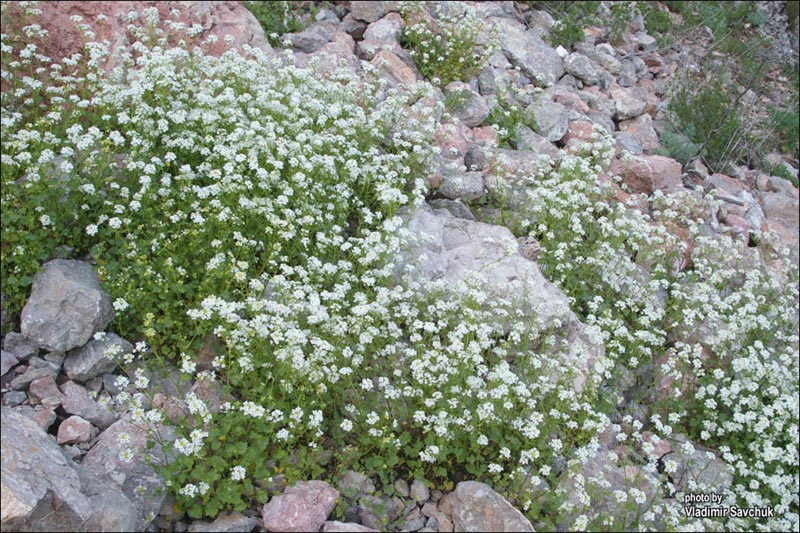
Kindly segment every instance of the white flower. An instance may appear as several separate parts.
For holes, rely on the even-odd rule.
[[[116,311],[121,312],[125,310],[129,307],[129,305],[126,300],[122,298],[118,298],[113,301],[113,306]]]
[[[353,424],[349,419],[345,419],[341,422],[340,427],[346,432],[347,432],[351,431],[353,427]]]
[[[98,226],[94,224],[89,224],[85,229],[86,233],[90,236],[94,236],[97,232],[98,230]]]
[[[236,465],[238,466],[233,467],[231,471],[231,478],[235,481],[240,481],[246,478],[246,470],[244,467]]]

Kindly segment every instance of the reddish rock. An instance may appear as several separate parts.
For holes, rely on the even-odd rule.
[[[98,430],[88,421],[78,416],[71,416],[62,422],[59,427],[57,437],[57,442],[59,445],[73,443],[80,443],[89,441],[96,436]]]
[[[399,85],[412,86],[417,80],[415,72],[398,57],[395,53],[385,50],[378,51],[371,62],[371,64],[380,70],[385,78],[395,87]]]
[[[339,492],[328,484],[322,481],[315,480],[307,482],[300,482],[284,491],[281,495],[273,497],[262,509],[262,516],[264,528],[269,531],[278,532],[294,532],[319,531],[336,505],[336,501],[339,496]]]
[[[41,51],[50,58],[57,61],[83,51],[84,38],[71,17],[80,16],[83,24],[87,24],[94,34],[93,40],[100,42],[107,40],[110,44],[110,55],[105,67],[109,70],[118,64],[121,52],[129,50],[132,36],[127,30],[129,12],[139,12],[139,24],[146,24],[142,11],[147,8],[155,8],[159,16],[158,28],[166,28],[164,21],[168,19],[185,24],[187,28],[199,23],[203,30],[197,37],[187,37],[169,29],[170,43],[175,44],[181,39],[185,39],[189,49],[197,45],[210,54],[218,56],[231,47],[225,38],[232,39],[233,46],[238,47],[248,44],[255,48],[268,47],[263,30],[253,15],[238,2],[182,1],[101,1],[96,2],[62,1],[58,2],[41,2],[37,6],[42,12],[34,21],[50,32],[43,40]],[[17,5],[11,3],[3,18],[10,21],[19,16]],[[210,35],[218,36],[214,44],[203,44]],[[98,15],[105,15],[105,20],[98,21]],[[172,16],[173,10],[180,13]]]
[[[434,134],[433,144],[441,149],[441,156],[447,159],[464,159],[470,144],[473,141],[472,130],[459,121],[454,123],[442,124]]]
[[[652,453],[653,457],[660,458],[672,451],[670,442],[665,439],[658,438],[655,434],[645,431],[642,435],[643,439],[654,446]]]
[[[729,226],[736,229],[741,235],[747,236],[751,228],[750,224],[748,220],[738,215],[732,213],[728,213],[725,218],[725,223]]]
[[[632,192],[650,194],[657,189],[667,192],[682,188],[682,165],[673,159],[656,155],[649,155],[634,158],[622,158],[612,161],[609,171],[612,175],[617,174],[621,176]]]
[[[706,181],[709,187],[713,189],[718,189],[722,192],[726,193],[729,195],[736,196],[743,191],[748,189],[746,185],[741,181],[723,174],[715,173],[710,175]]]
[[[475,144],[476,143],[483,146],[497,146],[500,139],[494,126],[484,126],[482,127],[478,127],[472,128],[472,133]]]
[[[645,113],[633,119],[623,121],[618,124],[621,131],[629,133],[635,137],[637,141],[641,144],[642,148],[645,152],[652,152],[661,148],[658,136],[652,125],[652,118],[649,114]]]
[[[32,381],[29,387],[29,393],[31,397],[36,399],[44,406],[50,409],[56,409],[61,403],[61,394],[53,377],[48,375]]]
[[[575,139],[586,142],[590,141],[592,136],[595,132],[593,123],[585,120],[574,120],[569,123],[567,132],[562,140],[568,143],[571,139]]]

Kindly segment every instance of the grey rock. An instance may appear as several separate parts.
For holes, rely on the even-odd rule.
[[[29,366],[26,371],[13,379],[9,384],[10,388],[14,390],[23,390],[27,389],[30,383],[36,379],[47,376],[54,377],[57,375],[57,371],[48,366],[40,367]]]
[[[376,533],[382,530],[378,529],[374,529],[357,523],[351,522],[327,521],[323,525],[321,531],[324,533],[345,533],[349,532],[354,533]]]
[[[461,200],[467,202],[476,200],[484,196],[485,192],[483,173],[479,171],[473,171],[471,172],[465,172],[448,174],[442,177],[442,181],[437,191],[447,199],[456,200]]]
[[[524,150],[548,156],[554,162],[560,161],[563,155],[561,150],[544,137],[538,134],[525,125],[518,124],[514,131],[515,145],[518,150]]]
[[[414,531],[418,531],[426,525],[426,522],[424,518],[418,516],[412,519],[405,521],[400,531],[408,531],[406,532]]]
[[[113,333],[106,333],[104,340],[93,339],[81,348],[70,352],[64,362],[64,371],[71,380],[82,382],[113,371],[117,366],[117,361],[112,357],[108,357],[106,353],[121,355],[132,351],[133,345]]]
[[[761,192],[761,202],[764,213],[767,219],[775,221],[788,228],[796,231],[800,223],[798,199],[786,195],[782,193]]]
[[[0,376],[4,376],[8,371],[19,363],[18,358],[12,353],[4,350],[0,350]]]
[[[84,345],[96,332],[104,330],[114,316],[111,298],[102,289],[96,274],[90,264],[79,261],[57,259],[43,265],[43,270],[36,274],[33,283],[30,297],[21,313],[21,333],[38,345],[49,350],[63,352]]]
[[[258,522],[255,518],[248,517],[238,512],[234,512],[226,514],[222,514],[216,518],[213,522],[207,522],[201,521],[192,523],[188,528],[189,533],[211,533],[216,532],[225,533],[250,532],[257,526]]]
[[[613,99],[616,107],[615,118],[619,120],[625,120],[635,118],[642,114],[647,104],[646,97],[642,88],[636,88],[612,87],[609,92]]]
[[[566,296],[543,277],[536,264],[519,255],[519,246],[511,231],[504,227],[455,218],[442,213],[435,213],[425,203],[412,213],[408,224],[409,230],[419,239],[407,253],[406,260],[417,269],[416,274],[425,279],[456,283],[471,275],[480,273],[484,281],[483,286],[490,296],[513,299],[526,312],[535,312],[546,328],[558,319],[569,328],[570,351],[560,357],[567,358],[580,372],[575,376],[574,387],[579,391],[584,387],[594,361],[604,353],[604,347],[589,340],[582,332],[584,328],[570,310]]]
[[[281,495],[275,496],[262,508],[263,527],[269,531],[283,531],[287,532],[318,531],[336,505],[336,501],[339,496],[339,492],[328,484],[322,481],[315,480],[307,482],[299,482],[295,485],[286,489]]]
[[[525,75],[538,82],[547,86],[555,84],[564,73],[564,67],[562,59],[555,50],[538,37],[533,32],[527,31],[523,25],[511,19],[499,18],[495,20],[497,24],[497,35],[500,40],[500,47],[503,53],[513,66],[520,68]]]
[[[430,201],[431,208],[432,207],[436,213],[440,210],[449,212],[452,216],[469,220],[476,220],[469,207],[459,200],[439,199],[434,199]],[[408,490],[408,486],[406,482],[406,491]],[[407,497],[407,493],[406,495],[403,497]]]
[[[329,42],[336,29],[337,24],[327,21],[314,23],[297,34],[289,34],[287,37],[293,49],[307,53],[313,53]]]
[[[363,494],[371,494],[375,492],[375,487],[372,481],[364,474],[350,470],[348,470],[341,475],[338,480],[338,490],[344,496],[353,498]]]
[[[550,101],[539,101],[531,105],[528,110],[535,118],[539,134],[551,142],[555,142],[561,140],[567,132],[569,124],[569,114],[567,109],[561,104]]]
[[[604,87],[608,86],[612,79],[611,75],[601,66],[596,62],[585,55],[578,53],[571,53],[564,61],[564,69],[570,74],[581,80],[588,85],[600,85]]]
[[[108,407],[104,406],[91,398],[86,390],[72,381],[68,381],[61,386],[62,395],[61,402],[64,409],[68,414],[77,415],[89,421],[93,424],[102,429],[108,428],[116,421],[117,417],[115,413]]]
[[[3,394],[3,405],[11,407],[17,406],[23,403],[27,398],[27,394],[22,391],[9,391],[4,393]]]
[[[641,49],[647,51],[655,49],[657,44],[656,39],[646,33],[642,31],[638,31],[640,32],[636,32],[634,36],[636,41]]]
[[[96,442],[83,459],[82,466],[99,478],[120,488],[126,497],[135,507],[141,516],[156,515],[165,499],[163,478],[146,462],[161,463],[170,459],[157,448],[146,450],[147,434],[141,424],[134,424],[127,420],[121,419],[113,423],[110,427],[100,434]],[[158,431],[167,444],[175,439],[174,431],[168,426],[159,426]],[[135,459],[128,462],[119,454],[129,448]],[[130,444],[124,445],[119,442],[121,434],[128,434]],[[139,489],[140,485],[144,490]]]
[[[400,496],[404,498],[408,498],[410,494],[409,484],[403,479],[397,478],[399,479],[395,480],[393,486]]]
[[[524,531],[533,532],[534,528],[519,510],[515,509],[511,504],[486,484],[474,481],[460,482],[456,487],[453,505],[453,521],[456,531],[494,531],[498,532],[515,531]]]
[[[399,509],[395,503],[389,498],[382,499],[374,496],[366,495],[360,498],[358,506],[360,520],[363,525],[372,528],[380,530],[386,530],[391,522],[399,517]]]
[[[467,169],[471,171],[480,170],[484,170],[487,160],[485,148],[477,144],[471,144],[468,149],[464,157],[464,163]]]
[[[480,125],[488,116],[490,111],[485,99],[479,94],[471,90],[468,84],[461,82],[452,82],[445,87],[445,94],[457,101],[457,104],[449,111],[455,116],[461,120],[467,127],[474,127]]]
[[[430,493],[428,488],[424,481],[425,480],[415,479],[412,483],[410,489],[410,494],[411,498],[418,502],[423,502],[427,501],[430,497]]]
[[[350,1],[350,15],[355,19],[370,23],[377,21],[390,11],[398,11],[401,2],[397,1]]]
[[[55,411],[49,408],[39,405],[35,406],[25,405],[21,405],[13,409],[13,410],[26,417],[34,421],[39,427],[45,431],[47,431],[57,418]]]
[[[593,492],[596,496],[592,498],[591,505],[592,510],[603,515],[618,516],[623,515],[629,512],[627,503],[621,503],[617,501],[613,494],[615,490],[628,491],[632,486],[645,493],[646,499],[644,503],[638,504],[640,513],[651,507],[658,496],[659,483],[657,479],[638,467],[632,466],[621,466],[612,462],[608,458],[610,452],[608,448],[600,446],[588,460],[576,467],[578,471],[563,475],[559,483],[559,488],[564,490],[569,500],[574,506],[573,511],[566,518],[566,524],[583,512],[583,505],[580,501],[576,487],[576,477],[581,474],[584,479],[603,479],[610,485],[606,488]]]
[[[684,434],[676,434],[672,443],[672,453],[665,456],[677,462],[678,467],[672,478],[677,491],[695,491],[699,490],[722,493],[731,487],[733,480],[733,468],[719,458],[711,451],[689,441]]]
[[[67,460],[51,436],[46,433],[31,420],[13,410],[5,409],[2,413],[2,476],[1,480],[3,500],[1,526],[5,530],[68,531],[142,531],[147,525],[138,514],[134,506],[119,489],[102,481],[85,468]]]
[[[17,332],[8,332],[3,341],[3,349],[11,353],[20,361],[26,361],[31,357],[38,355],[39,349],[37,345],[32,342],[23,335]]]
[[[616,141],[616,147],[619,154],[623,151],[628,152],[634,155],[641,155],[643,152],[643,147],[637,138],[633,134],[622,131],[613,133]]]

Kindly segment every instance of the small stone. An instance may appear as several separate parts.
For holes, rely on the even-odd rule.
[[[421,517],[418,517],[408,520],[407,519],[401,529],[401,531],[416,531],[420,529],[425,526],[425,520]]]
[[[61,394],[53,376],[48,375],[32,381],[29,387],[29,394],[42,405],[51,409],[55,409],[61,405]]]
[[[360,495],[365,493],[370,494],[375,492],[375,487],[371,480],[364,474],[350,470],[348,470],[339,477],[338,490],[343,496],[351,498],[356,498]]]
[[[30,366],[20,375],[19,375],[12,380],[9,385],[14,390],[22,390],[27,389],[30,383],[35,380],[46,376],[55,377],[57,372],[48,366],[42,367],[36,367]]]
[[[10,332],[6,334],[3,343],[3,349],[9,352],[21,361],[27,361],[30,357],[38,355],[39,347],[32,342],[23,335],[17,332]]]
[[[105,429],[115,422],[117,418],[113,411],[92,399],[84,388],[69,380],[60,387],[63,394],[61,401],[64,410],[69,414],[77,415],[89,421],[100,428]]]
[[[10,370],[19,363],[18,358],[13,354],[4,350],[0,350],[0,376],[4,376]]]
[[[410,497],[418,502],[423,502],[427,501],[430,497],[430,493],[428,488],[424,481],[425,480],[415,479],[412,483],[410,489]]]
[[[11,407],[21,405],[27,398],[27,394],[22,391],[10,391],[3,393],[3,405]]]
[[[60,446],[62,444],[86,442],[92,439],[97,433],[97,429],[92,426],[90,422],[78,416],[71,416],[62,422],[59,427],[57,437],[57,442]]]
[[[409,498],[409,485],[405,480],[401,479],[395,480],[393,485],[395,489],[401,497],[405,498]]]

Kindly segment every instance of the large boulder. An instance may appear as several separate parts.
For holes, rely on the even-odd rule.
[[[32,531],[141,531],[146,529],[147,524],[130,501],[119,488],[100,479],[87,469],[67,460],[54,440],[32,420],[10,409],[4,409],[0,415],[2,428],[2,475],[0,488],[2,493],[2,509],[0,521],[3,530]]]
[[[90,264],[79,261],[57,259],[46,263],[34,279],[30,298],[23,309],[21,316],[21,332],[39,346],[51,351],[65,352],[70,349],[84,345],[96,332],[104,330],[114,316],[111,298],[102,290],[97,276]]]
[[[198,46],[211,55],[219,56],[232,46],[239,48],[248,45],[254,48],[269,49],[262,27],[255,17],[239,2],[231,1],[216,2],[212,1],[112,1],[85,2],[79,1],[64,1],[60,2],[42,2],[36,7],[43,12],[33,20],[49,32],[37,51],[57,61],[84,52],[84,37],[72,17],[80,17],[94,35],[93,40],[99,42],[108,41],[110,48],[105,68],[109,70],[121,65],[123,54],[128,53],[134,38],[128,27],[130,23],[129,13],[137,13],[138,23],[146,27],[148,17],[143,11],[151,8],[158,17],[151,17],[159,28],[167,28],[165,21],[170,20],[184,24],[187,29],[193,26],[202,28],[198,35],[191,36],[185,35],[175,36],[175,30],[167,30],[172,37],[171,41],[177,42],[178,38],[185,40],[189,49]],[[15,12],[20,8],[12,5],[4,15],[10,18],[23,15]],[[208,36],[216,36],[216,42],[208,43]]]
[[[474,481],[460,482],[456,487],[453,503],[453,523],[457,532],[480,532],[489,531],[502,532],[523,531],[531,532],[535,531],[533,527],[520,511],[516,509],[504,498],[486,484]]]
[[[411,215],[408,226],[417,239],[404,260],[416,267],[416,275],[432,281],[439,280],[456,283],[476,275],[482,276],[484,291],[493,296],[512,301],[527,313],[534,315],[541,321],[543,328],[563,326],[562,336],[569,344],[568,353],[560,355],[568,360],[570,366],[578,370],[573,387],[578,391],[583,389],[596,360],[604,356],[604,345],[584,332],[586,328],[570,310],[566,295],[542,276],[536,264],[520,255],[518,242],[508,228],[454,217],[445,211],[434,212],[426,203]]]

